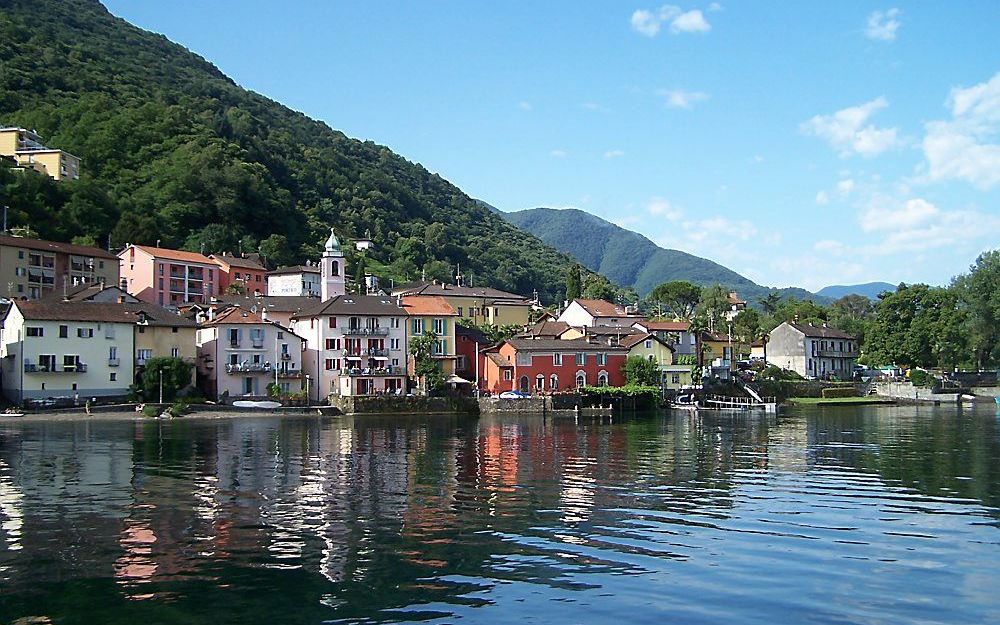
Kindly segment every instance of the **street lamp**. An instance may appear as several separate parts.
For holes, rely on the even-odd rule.
[[[310,387],[310,375],[306,373],[305,377],[306,387],[306,397],[307,405],[311,402]]]

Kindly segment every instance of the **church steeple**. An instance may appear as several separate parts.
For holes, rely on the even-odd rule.
[[[340,244],[332,227],[330,235],[325,244],[321,264],[321,301],[326,301],[346,293],[346,286],[344,256]]]

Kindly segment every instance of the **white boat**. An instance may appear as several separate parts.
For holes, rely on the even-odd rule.
[[[8,410],[1,413],[0,412],[0,416],[5,417],[11,417],[15,418],[19,417],[23,417],[25,413],[11,409]]]
[[[275,409],[281,407],[281,403],[273,401],[261,401],[243,400],[233,401],[233,406],[241,408],[270,409]]]

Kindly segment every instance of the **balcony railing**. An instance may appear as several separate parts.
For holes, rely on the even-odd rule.
[[[343,329],[343,333],[346,335],[359,336],[387,336],[389,333],[389,328],[377,327],[348,327]]]
[[[299,369],[293,369],[290,368],[286,369],[277,369],[277,376],[280,378],[302,378],[302,371]]]
[[[345,376],[359,377],[397,376],[403,375],[403,370],[399,367],[388,366],[383,368],[360,368],[342,369],[339,374]]]
[[[271,363],[239,363],[235,364],[227,364],[226,369],[227,373],[269,373],[272,371],[272,367]]]
[[[120,366],[120,359],[118,358],[109,358],[108,361],[108,366],[111,367],[116,367]]]
[[[284,352],[280,354],[280,359],[284,361],[290,360],[291,358],[291,354],[286,352]]]
[[[24,363],[24,369],[25,373],[83,373],[87,371],[87,365],[84,363],[78,363],[74,365],[63,365],[61,368],[57,365],[44,365],[33,363]]]
[[[343,350],[345,356],[361,358],[366,357],[388,357],[388,349],[380,349],[372,348],[370,349],[347,349]]]
[[[858,358],[858,351],[821,350],[818,350],[813,353],[813,357],[832,358]]]

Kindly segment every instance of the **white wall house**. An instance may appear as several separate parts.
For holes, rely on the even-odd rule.
[[[291,330],[265,318],[260,314],[234,306],[202,324],[197,334],[199,376],[206,394],[216,397],[266,396],[268,383],[277,382],[284,393],[297,393],[303,388],[302,350],[304,341]]]
[[[615,326],[628,327],[642,318],[623,307],[603,300],[574,299],[556,320],[574,327]]]
[[[321,293],[321,282],[320,267],[313,265],[300,265],[281,268],[267,273],[267,296],[276,296],[319,297]]]
[[[0,329],[0,356],[3,393],[8,400],[19,403],[29,400],[55,399],[65,401],[78,399],[80,403],[92,398],[125,397],[133,380],[133,359],[135,316],[119,303],[13,301]]]
[[[842,380],[851,379],[858,354],[858,343],[855,337],[845,332],[830,327],[796,323],[784,322],[769,333],[766,349],[768,363],[793,371],[806,378],[826,378],[835,377]]]
[[[407,371],[406,313],[395,298],[383,296],[342,295],[320,303],[293,316],[293,330],[307,341],[304,359],[304,370],[311,380],[315,381],[310,390],[310,398],[314,401],[321,401],[332,395],[366,395],[405,392]]]

